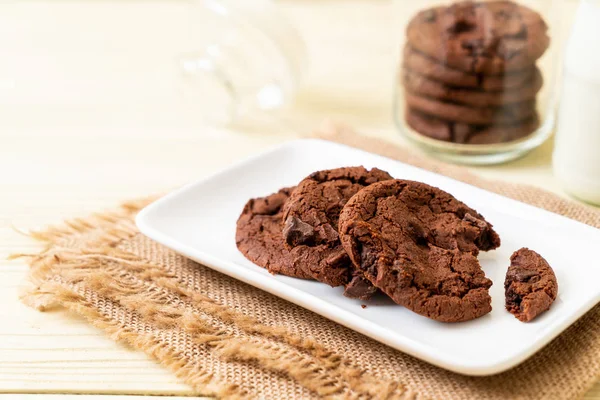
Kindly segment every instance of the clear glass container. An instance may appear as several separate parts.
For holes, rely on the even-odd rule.
[[[271,0],[256,0],[249,2],[226,0],[189,0],[190,52],[180,55],[177,60],[182,74],[182,92],[189,101],[196,102],[199,109],[209,121],[220,124],[232,122],[243,116],[258,118],[263,114],[281,110],[291,103],[307,64],[306,48],[300,36]]]
[[[543,143],[552,133],[555,117],[555,96],[558,44],[551,38],[556,35],[558,27],[554,2],[546,0],[529,1],[447,1],[419,0],[410,3],[414,9],[406,17],[397,75],[394,106],[394,117],[399,130],[414,143],[433,155],[454,162],[477,164],[500,163],[519,157]]]

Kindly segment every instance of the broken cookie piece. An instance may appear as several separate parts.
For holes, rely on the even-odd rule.
[[[505,288],[505,303],[506,309],[522,322],[529,322],[545,311],[548,310],[556,298],[558,289],[556,277],[553,270],[544,258],[536,252],[526,248],[522,248],[511,255],[511,264],[507,272],[504,286]]]

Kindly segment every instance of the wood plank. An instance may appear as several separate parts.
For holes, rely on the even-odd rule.
[[[17,398],[20,400],[54,400],[58,399],[75,400],[73,399],[82,400],[157,400],[156,396],[123,395],[91,395],[87,394],[75,395],[51,394],[38,395],[34,394],[22,394]],[[189,400],[189,396],[174,396],[169,398],[169,400]],[[0,400],[13,399],[16,397],[9,394],[0,394]],[[194,397],[199,400],[203,400],[205,398]]]

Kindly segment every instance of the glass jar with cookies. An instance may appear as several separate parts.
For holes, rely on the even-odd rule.
[[[555,101],[556,44],[550,40],[558,28],[554,16],[556,10],[548,0],[529,1],[519,0],[462,1],[447,2],[423,1],[410,2],[414,9],[407,17],[402,36],[403,41],[398,70],[394,109],[396,123],[403,134],[421,147],[439,157],[450,161],[477,164],[487,164],[503,162],[519,157],[543,143],[551,134],[554,123]]]

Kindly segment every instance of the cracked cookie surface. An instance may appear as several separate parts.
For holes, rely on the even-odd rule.
[[[467,72],[448,67],[431,57],[417,51],[407,44],[403,51],[403,62],[404,70],[416,72],[430,79],[447,85],[456,86],[487,91],[502,91],[508,89],[515,89],[524,85],[533,77],[536,70],[536,66],[531,66],[524,69],[501,75],[486,75]]]
[[[286,245],[299,260],[298,263],[304,267],[306,275],[332,286],[346,286],[345,295],[354,298],[367,299],[375,293],[376,289],[360,274],[356,274],[349,258],[339,241],[338,226],[339,214],[347,201],[361,189],[376,182],[393,179],[387,172],[375,168],[368,170],[363,167],[348,167],[315,172],[300,182],[283,208],[283,237]]]
[[[247,202],[237,222],[236,233],[236,244],[240,252],[249,260],[275,274],[280,274],[300,278],[310,278],[295,261],[294,257],[284,245],[281,226],[283,212],[282,207],[294,188],[285,188],[266,197],[252,199]]]
[[[414,130],[426,136],[434,139],[448,141],[456,143],[477,144],[490,144],[507,142],[520,139],[534,131],[539,127],[539,119],[537,114],[526,120],[513,124],[502,125],[498,124],[490,126],[486,125],[472,125],[464,123],[448,121],[427,115],[407,107],[405,114],[406,123]]]
[[[545,311],[548,310],[556,298],[558,291],[558,284],[553,270],[544,258],[536,252],[526,248],[522,248],[515,252],[511,257],[511,264],[508,269],[504,285],[505,289],[505,303],[506,309],[522,322],[529,322]]]
[[[508,89],[497,91],[490,91],[476,90],[450,86],[428,78],[417,72],[406,70],[403,75],[403,80],[404,88],[408,91],[423,96],[439,99],[443,101],[473,106],[474,108],[489,107],[500,107],[514,103],[520,103],[525,101],[534,99],[542,87],[543,83],[543,79],[540,71],[536,68],[532,78],[516,89]]]
[[[487,251],[500,246],[500,239],[492,227],[479,213],[440,189],[418,182],[403,180],[392,180],[374,184],[360,191],[347,202],[340,215],[339,230],[342,244],[355,265],[373,285],[380,289],[397,303],[421,315],[438,321],[455,322],[470,320],[481,316],[491,311],[491,300],[488,290],[492,283],[485,275],[478,262],[476,256],[480,250]]]
[[[522,102],[509,104],[499,107],[479,107],[477,108],[462,104],[458,104],[418,95],[412,93],[408,91],[405,94],[406,104],[411,108],[428,115],[449,121],[460,122],[467,124],[477,125],[504,124],[513,124],[530,119],[536,114],[536,104],[535,100],[527,100]]]
[[[547,25],[538,13],[529,8],[511,1],[461,1],[448,6],[437,7],[421,11],[410,21],[407,30],[408,42],[417,50],[451,67],[475,74],[497,75],[531,66],[548,48],[550,39],[547,33]]]

